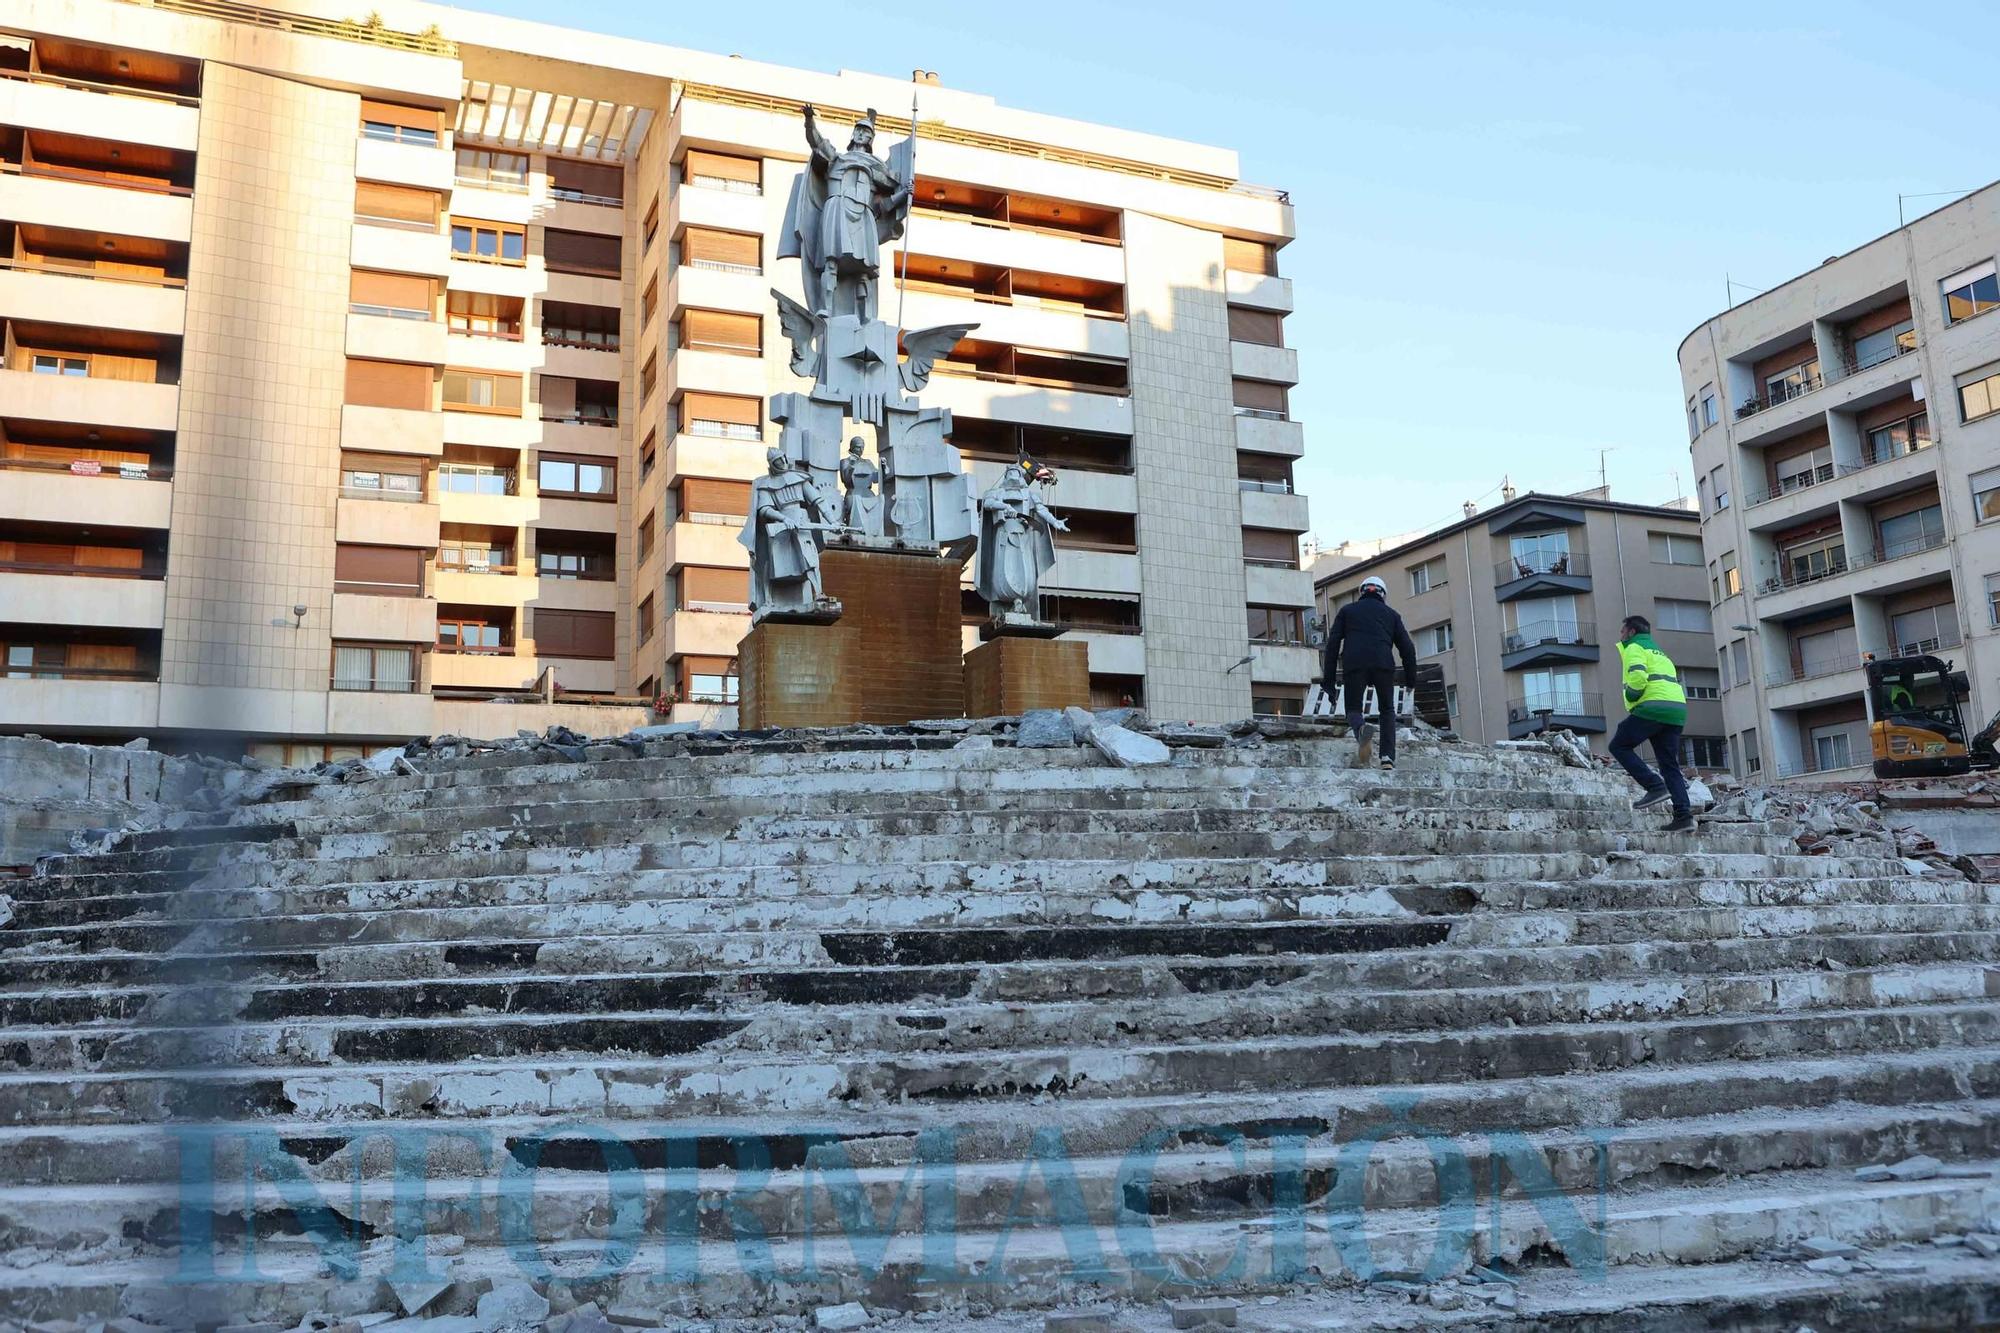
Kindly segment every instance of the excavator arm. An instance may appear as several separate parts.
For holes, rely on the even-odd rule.
[[[1996,712],[1983,729],[1969,739],[1968,750],[1973,766],[1977,768],[2000,767],[2000,712]]]

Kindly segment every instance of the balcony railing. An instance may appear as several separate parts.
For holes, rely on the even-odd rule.
[[[598,427],[616,427],[618,423],[616,416],[599,413],[574,412],[554,414],[543,414],[539,419],[546,424],[565,424]]]
[[[1778,686],[1840,674],[1861,667],[1859,653],[1852,655],[1839,655],[1802,660],[1768,672],[1766,676],[1766,685]]]
[[[439,35],[435,27],[420,33],[403,32],[384,26],[378,17],[365,22],[348,19],[326,19],[229,0],[125,0],[148,7],[313,36],[322,36],[454,58],[459,54],[458,44]]]
[[[28,667],[0,666],[0,679],[15,679],[90,681],[94,680],[145,683],[156,683],[158,679],[157,671],[128,670],[113,668],[93,668],[38,664]]]
[[[1863,467],[1877,466],[1925,451],[1932,447],[1933,442],[1927,439],[1913,448],[1899,449],[1894,447],[1869,450]]]
[[[455,183],[464,186],[501,192],[524,194],[528,193],[528,184],[524,177],[461,171],[455,173]]]
[[[1963,634],[1955,630],[1941,633],[1936,636],[1897,644],[1897,653],[1901,656],[1911,656],[1931,654],[1958,648],[1963,646]]]
[[[73,563],[62,564],[38,561],[0,560],[0,572],[103,578],[153,580],[164,579],[166,572],[166,561],[162,558],[144,560],[136,566],[108,566]]]
[[[1943,531],[1925,533],[1892,543],[1876,545],[1871,564],[1879,564],[1938,549],[1946,545],[1947,537]]]
[[[680,610],[727,614],[747,614],[750,609],[748,603],[696,600],[689,600],[680,607]]]
[[[541,335],[542,345],[548,346],[617,353],[620,349],[621,343],[617,337],[606,335],[593,335],[580,331],[543,328]]]
[[[41,85],[62,87],[74,90],[120,97],[157,101],[181,106],[196,107],[200,104],[195,97],[124,85],[104,83],[78,78],[15,70],[0,70],[0,78]]]
[[[1071,619],[1057,619],[1054,623],[1060,626],[1062,631],[1119,635],[1138,635],[1143,632],[1142,626],[1124,623],[1091,621]],[[1278,642],[1252,639],[1252,642]]]
[[[696,511],[690,511],[680,515],[676,521],[680,522],[707,525],[740,527],[747,519],[747,515],[741,515]]]
[[[1237,416],[1277,421],[1285,421],[1289,420],[1288,412],[1268,409],[1263,409],[1240,406],[1235,406],[1232,413]]]
[[[763,271],[760,265],[751,265],[708,259],[683,260],[683,267],[748,276],[761,276]]]
[[[427,308],[400,307],[366,303],[350,302],[350,313],[364,315],[399,319],[420,322],[435,322],[434,312]]]
[[[1749,495],[1744,502],[1746,508],[1763,504],[1851,474],[1862,469],[1863,465],[1829,462],[1818,465],[1810,471],[1783,478],[1775,488]]]
[[[761,183],[700,175],[691,175],[686,178],[685,184],[696,188],[716,190],[745,195],[762,196]]]
[[[1736,418],[1740,420],[1793,400],[1822,388],[1826,382],[1822,373],[1816,372],[1795,382],[1784,383],[1744,402],[1736,410]]]
[[[423,503],[426,497],[421,490],[407,490],[377,487],[342,485],[339,493],[342,498],[399,503]]]
[[[1117,247],[1123,244],[1119,238],[1105,237],[1068,229],[1035,224],[1011,219],[1005,220],[982,217],[972,214],[945,209],[913,207],[910,211],[920,216],[998,230],[1023,231],[1099,245]]]
[[[182,197],[191,197],[193,187],[177,185],[166,181],[112,175],[108,173],[41,163],[24,164],[11,161],[0,161],[0,174],[14,174],[42,178],[66,180],[134,191]]]
[[[442,654],[501,657],[516,655],[516,646],[510,643],[495,647],[465,645],[453,643],[438,642],[431,646],[431,651]]]
[[[1859,567],[1842,554],[1817,567],[1809,566],[1803,568],[1787,567],[1775,575],[1768,577],[1759,584],[1758,591],[1762,594],[1804,586],[1846,573],[1850,568]]]
[[[1842,366],[1844,375],[1852,375],[1898,359],[1917,350],[1917,344],[1913,336],[1906,342],[1899,342],[1884,350],[1865,358],[1858,358],[1850,353],[1843,357]]]
[[[27,260],[16,257],[0,257],[0,269],[81,278],[89,280],[176,289],[185,289],[185,278],[101,270],[92,265],[51,260]]]
[[[1592,645],[1598,642],[1594,622],[1541,621],[1528,624],[1503,634],[1503,650],[1509,653],[1545,645]]]
[[[1299,567],[1297,559],[1289,560],[1256,557],[1245,555],[1243,562],[1246,566],[1253,567],[1296,571]],[[1137,549],[1135,548],[1119,548],[1123,549]]]
[[[1503,584],[1521,579],[1542,576],[1562,577],[1566,576],[1583,577],[1589,574],[1589,558],[1582,552],[1540,552],[1515,555],[1499,562],[1494,567],[1495,584]]]
[[[442,573],[461,573],[471,575],[514,575],[520,572],[519,567],[512,563],[481,563],[477,562],[451,563],[440,560],[435,563],[435,568]]]
[[[1285,480],[1279,480],[1239,477],[1238,482],[1239,491],[1285,494],[1293,493],[1292,483]]]
[[[1603,695],[1593,692],[1564,692],[1559,694],[1510,699],[1508,703],[1508,719],[1511,725],[1530,721],[1544,713],[1549,714],[1552,724],[1563,718],[1578,717],[1604,717]]]
[[[1821,767],[1816,758],[1811,758],[1778,764],[1775,775],[1781,779],[1819,774],[1828,774],[1851,771],[1865,767],[1869,761],[1865,759],[1855,759],[1850,755],[1846,763]]]
[[[623,198],[619,197],[596,194],[569,187],[552,186],[548,192],[551,198],[571,202],[577,202],[601,206],[619,208],[623,208]]]
[[[761,427],[741,423],[725,422],[706,419],[692,419],[684,425],[683,432],[689,435],[745,441],[757,441],[762,439]]]
[[[939,362],[934,368],[934,373],[982,381],[1122,397],[1130,397],[1130,387],[1103,386],[1088,383],[1012,373],[985,371],[967,365]]]
[[[105,463],[91,459],[78,459],[65,462],[35,459],[0,458],[0,470],[27,471],[126,480],[171,480],[174,471],[170,465],[147,463]]]

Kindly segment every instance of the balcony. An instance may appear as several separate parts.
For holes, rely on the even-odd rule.
[[[1795,381],[1789,381],[1741,403],[1735,410],[1736,419],[1740,421],[1803,397],[1824,387],[1826,380],[1821,372],[1816,371]]]
[[[1108,282],[1124,282],[1124,256],[1117,241],[1018,225],[928,208],[912,209],[919,220],[915,225],[926,253],[945,258],[1005,268],[1019,268]],[[885,251],[885,265],[893,253]]]
[[[1230,304],[1283,313],[1288,313],[1295,308],[1291,281],[1278,276],[1235,270],[1225,270],[1225,289]]]
[[[465,652],[435,646],[431,654],[431,684],[433,689],[459,689],[525,693],[531,691],[538,673],[535,659],[516,655],[516,649],[511,645],[497,652]]]
[[[345,404],[342,408],[341,444],[344,449],[362,451],[436,457],[441,455],[444,442],[444,414],[430,411]]]
[[[747,604],[736,606],[702,603],[684,607],[666,618],[664,646],[668,656],[690,655],[734,657],[742,637],[751,629]]]
[[[22,459],[0,459],[0,521],[48,522],[110,526],[137,529],[166,529],[171,521],[171,467],[137,464],[101,464],[93,460],[78,460],[68,464]]]
[[[427,317],[389,314],[384,307],[350,306],[345,343],[346,354],[351,357],[439,366],[445,364],[446,326]]]
[[[344,543],[433,549],[438,545],[440,516],[437,504],[402,502],[342,495],[336,502],[336,541]]]
[[[1084,592],[1107,592],[1137,595],[1140,591],[1140,558],[1136,553],[1057,546],[1055,562],[1043,579],[1045,589],[1063,589]]]
[[[178,429],[178,387],[174,385],[69,375],[36,374],[30,371],[0,370],[0,403],[5,403],[8,417],[164,432]]]
[[[1525,624],[1502,634],[1502,669],[1510,670],[1545,664],[1596,662],[1600,657],[1596,626],[1589,622],[1543,620]]]
[[[762,234],[778,214],[770,211],[758,190],[747,192],[734,189],[704,187],[690,182],[672,191],[663,226],[668,235],[678,237],[682,228],[688,225],[752,234]]]
[[[185,193],[179,194],[120,189],[93,178],[23,171],[17,164],[0,162],[0,216],[12,221],[85,232],[99,230],[110,216],[116,218],[119,233],[151,239],[188,243],[192,233],[192,201]]]
[[[1289,607],[1310,607],[1313,603],[1312,577],[1308,571],[1278,562],[1263,562],[1245,559],[1245,597],[1247,602],[1258,605]]]
[[[1809,471],[1784,478],[1776,488],[1749,494],[1743,502],[1746,509],[1756,507],[1790,495],[1796,494],[1861,470],[1864,465],[1828,462],[1819,465]]]
[[[1562,728],[1585,733],[1602,733],[1608,730],[1602,694],[1592,692],[1565,692],[1551,695],[1515,698],[1508,700],[1508,726],[1510,738],[1517,739],[1546,729]]]
[[[355,268],[422,275],[443,278],[452,272],[449,237],[435,228],[380,219],[355,218],[349,259]]]
[[[13,561],[0,562],[0,587],[4,587],[8,620],[21,623],[99,628],[160,629],[164,626],[165,602],[164,559],[137,569],[106,569],[72,566],[61,567]]]
[[[1274,491],[1263,489],[1243,489],[1239,488],[1243,526],[1299,533],[1308,532],[1311,527],[1306,497],[1288,491]]]
[[[374,138],[364,134],[357,139],[355,147],[355,176],[360,179],[448,192],[455,184],[455,158],[451,150],[414,142],[407,143]]]
[[[957,415],[992,419],[1008,423],[1130,436],[1134,430],[1132,405],[1128,390],[1106,389],[1012,375],[939,367],[924,393],[925,405],[948,407]]]
[[[1237,378],[1274,382],[1291,385],[1299,382],[1297,351],[1290,348],[1232,341],[1230,345],[1232,375]]]
[[[138,88],[20,70],[0,70],[0,125],[144,145],[190,153],[196,150],[198,103],[196,98]]]
[[[682,515],[682,521],[670,525],[662,543],[661,568],[672,569],[687,565],[733,568],[748,568],[748,553],[736,538],[745,519],[731,515],[716,515],[714,521],[691,521],[694,516]]]
[[[159,725],[160,686],[152,676],[69,668],[37,669],[30,680],[0,675],[0,727],[30,729],[42,732],[129,732],[147,730]]]
[[[1302,457],[1304,452],[1303,424],[1272,413],[1238,407],[1235,411],[1236,448],[1241,451],[1295,458]]]
[[[49,260],[29,261],[18,258],[0,258],[0,317],[35,320],[59,319],[64,323],[179,337],[185,326],[185,280],[178,278],[129,275]]]
[[[1318,650],[1304,645],[1251,642],[1249,647],[1252,663],[1248,669],[1252,680],[1264,683],[1303,685],[1311,683],[1318,676],[1321,664]]]
[[[369,642],[404,642],[428,644],[436,637],[436,601],[432,598],[373,594],[336,590],[332,597],[331,634],[334,639]]]
[[[1502,603],[1529,596],[1542,596],[1589,592],[1592,588],[1588,556],[1580,552],[1550,552],[1525,553],[1500,561],[1494,567],[1495,596]]]
[[[1949,572],[1948,540],[1943,533],[1931,533],[1883,548],[1878,547],[1857,555],[1846,555],[1821,567],[1802,571],[1786,570],[1759,583],[1757,614],[1762,619],[1791,620],[1807,612],[1838,605],[1855,595],[1880,595],[1933,581]]]

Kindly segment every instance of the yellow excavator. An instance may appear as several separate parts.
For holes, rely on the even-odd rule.
[[[1866,658],[1867,702],[1875,776],[1884,778],[1958,774],[2000,766],[2000,713],[1979,732],[1969,736],[1964,711],[1970,695],[1968,676],[1934,655]]]

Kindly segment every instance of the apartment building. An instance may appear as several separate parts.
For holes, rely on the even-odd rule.
[[[735,644],[748,627],[746,557],[735,536],[769,441],[768,395],[796,388],[768,289],[799,290],[796,265],[775,263],[786,191],[807,152],[799,112],[810,101],[831,129],[873,106],[891,143],[915,92],[922,100],[917,200],[905,242],[885,257],[908,282],[884,301],[907,327],[977,321],[925,394],[955,412],[957,443],[984,484],[1021,450],[1053,466],[1068,523],[1042,609],[1088,645],[1093,694],[1195,719],[1296,707],[1312,672],[1302,630],[1311,590],[1296,549],[1308,515],[1291,482],[1303,435],[1286,402],[1298,368],[1283,331],[1293,297],[1276,259],[1294,227],[1284,194],[1240,182],[1233,152],[1010,109],[933,81],[819,74],[428,5],[387,5],[361,23],[332,6],[280,10],[222,0],[15,0],[0,22],[0,729],[215,743],[229,737],[299,760],[421,733],[505,734],[554,721],[601,731],[649,717],[733,721]]]
[[[1679,349],[1728,732],[1740,775],[1812,780],[1864,774],[1871,759],[1864,694],[1863,655],[1934,653],[1952,660],[1972,678],[1972,711],[1982,720],[2000,708],[2000,318],[1987,317],[2000,308],[2000,186],[1989,186],[1719,315],[1692,331]]]
[[[1551,724],[1580,733],[1601,754],[1625,712],[1617,640],[1622,620],[1635,613],[1651,620],[1658,645],[1676,662],[1690,702],[1682,757],[1689,768],[1721,769],[1727,762],[1711,623],[1697,515],[1685,507],[1614,503],[1603,490],[1577,495],[1513,494],[1483,514],[1469,508],[1465,519],[1339,568],[1316,581],[1317,614],[1323,624],[1372,576],[1382,578],[1414,638],[1420,661],[1442,666],[1448,705],[1457,732],[1475,742],[1519,738]]]

